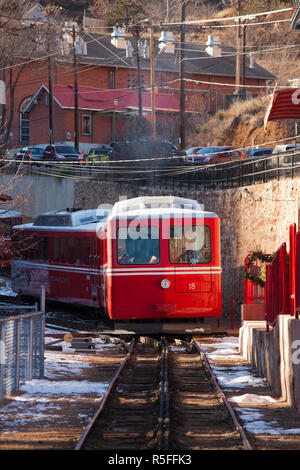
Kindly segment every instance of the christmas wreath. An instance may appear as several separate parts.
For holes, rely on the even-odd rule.
[[[256,251],[252,252],[246,257],[244,271],[244,277],[250,280],[254,283],[259,285],[263,288],[265,286],[266,276],[266,268],[265,263],[271,262],[275,254],[265,254],[260,249]],[[260,266],[254,266],[258,269],[251,269],[258,260],[264,265]]]

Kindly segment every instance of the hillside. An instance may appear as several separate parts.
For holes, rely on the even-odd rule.
[[[270,97],[261,97],[254,99],[235,103],[227,110],[218,111],[207,123],[195,127],[193,131],[187,137],[187,146],[202,145],[232,145],[237,148],[242,148],[257,145],[268,147],[274,147],[278,140],[292,138],[295,134],[295,130],[294,121],[284,121],[270,122],[266,130],[264,128],[264,118],[267,106],[269,102]],[[279,143],[289,143],[291,140],[287,140]]]

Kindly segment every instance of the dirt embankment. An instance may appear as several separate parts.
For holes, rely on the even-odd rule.
[[[218,111],[207,123],[195,127],[194,132],[190,134],[188,140],[189,146],[198,145],[231,145],[237,148],[244,148],[252,146],[261,146],[267,148],[273,148],[278,144],[294,143],[293,139],[295,135],[295,121],[286,120],[269,122],[266,129],[264,126],[264,118],[270,98],[270,95],[252,99],[244,101],[236,101],[229,109]],[[300,133],[300,127],[298,127],[298,133]]]

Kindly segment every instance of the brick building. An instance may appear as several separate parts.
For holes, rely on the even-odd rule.
[[[138,103],[138,94],[132,90],[125,90],[103,89],[85,86],[78,86],[78,114],[80,151],[87,151],[101,143],[106,144],[115,140],[121,140],[129,136],[134,136],[136,132]],[[75,108],[74,90],[72,85],[53,85],[54,115],[54,137],[56,142],[65,142],[74,143],[75,120],[74,116]],[[49,138],[48,114],[49,98],[49,91],[47,85],[42,84],[24,108],[24,113],[28,116],[30,125],[30,138],[31,144],[44,144]],[[157,127],[163,136],[171,138],[177,132],[178,122],[179,103],[176,96],[168,94],[155,93],[155,103]],[[151,94],[143,91],[142,95],[144,126],[151,133]]]
[[[231,100],[235,90],[236,54],[235,49],[208,42],[208,44],[185,43],[185,74],[186,110],[191,113],[196,113],[204,119],[218,110],[226,108]],[[78,65],[78,86],[112,90],[130,90],[137,93],[137,77],[136,60],[126,40],[121,46],[109,35],[104,36],[93,34],[83,33],[79,39],[86,44],[87,55],[77,55]],[[42,84],[48,83],[48,61],[37,59],[29,62],[23,69],[15,89],[14,104],[14,114],[11,131],[10,149],[36,143],[35,135],[49,135],[47,118],[43,118],[39,125],[31,105],[29,112],[28,104]],[[179,97],[179,62],[178,45],[175,41],[171,48],[162,48],[157,40],[155,46],[155,93],[169,94]],[[61,48],[52,61],[52,77],[54,85],[63,85],[72,86],[74,82],[73,50],[71,46],[69,53],[62,55]],[[265,86],[276,78],[265,69],[247,59],[245,69],[245,82],[247,94],[256,95],[263,91]],[[147,39],[140,45],[141,83],[145,91],[150,88],[150,63]],[[103,128],[107,127],[107,116],[101,115]],[[14,67],[13,73],[17,74],[21,67]],[[61,127],[56,123],[54,127],[57,131]],[[61,135],[55,135],[55,140],[60,139]],[[41,131],[42,120],[45,126]],[[45,106],[44,115],[48,111]],[[47,138],[43,144],[49,143]],[[58,114],[55,119],[59,119]]]

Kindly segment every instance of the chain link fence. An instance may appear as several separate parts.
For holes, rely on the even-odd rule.
[[[45,314],[37,311],[37,306],[33,312],[33,307],[21,307],[18,311],[15,305],[12,311],[8,306],[5,311],[2,306],[0,309],[0,401],[19,389],[19,386],[34,378],[39,377],[44,375],[44,336]],[[28,309],[32,310],[27,314]]]

